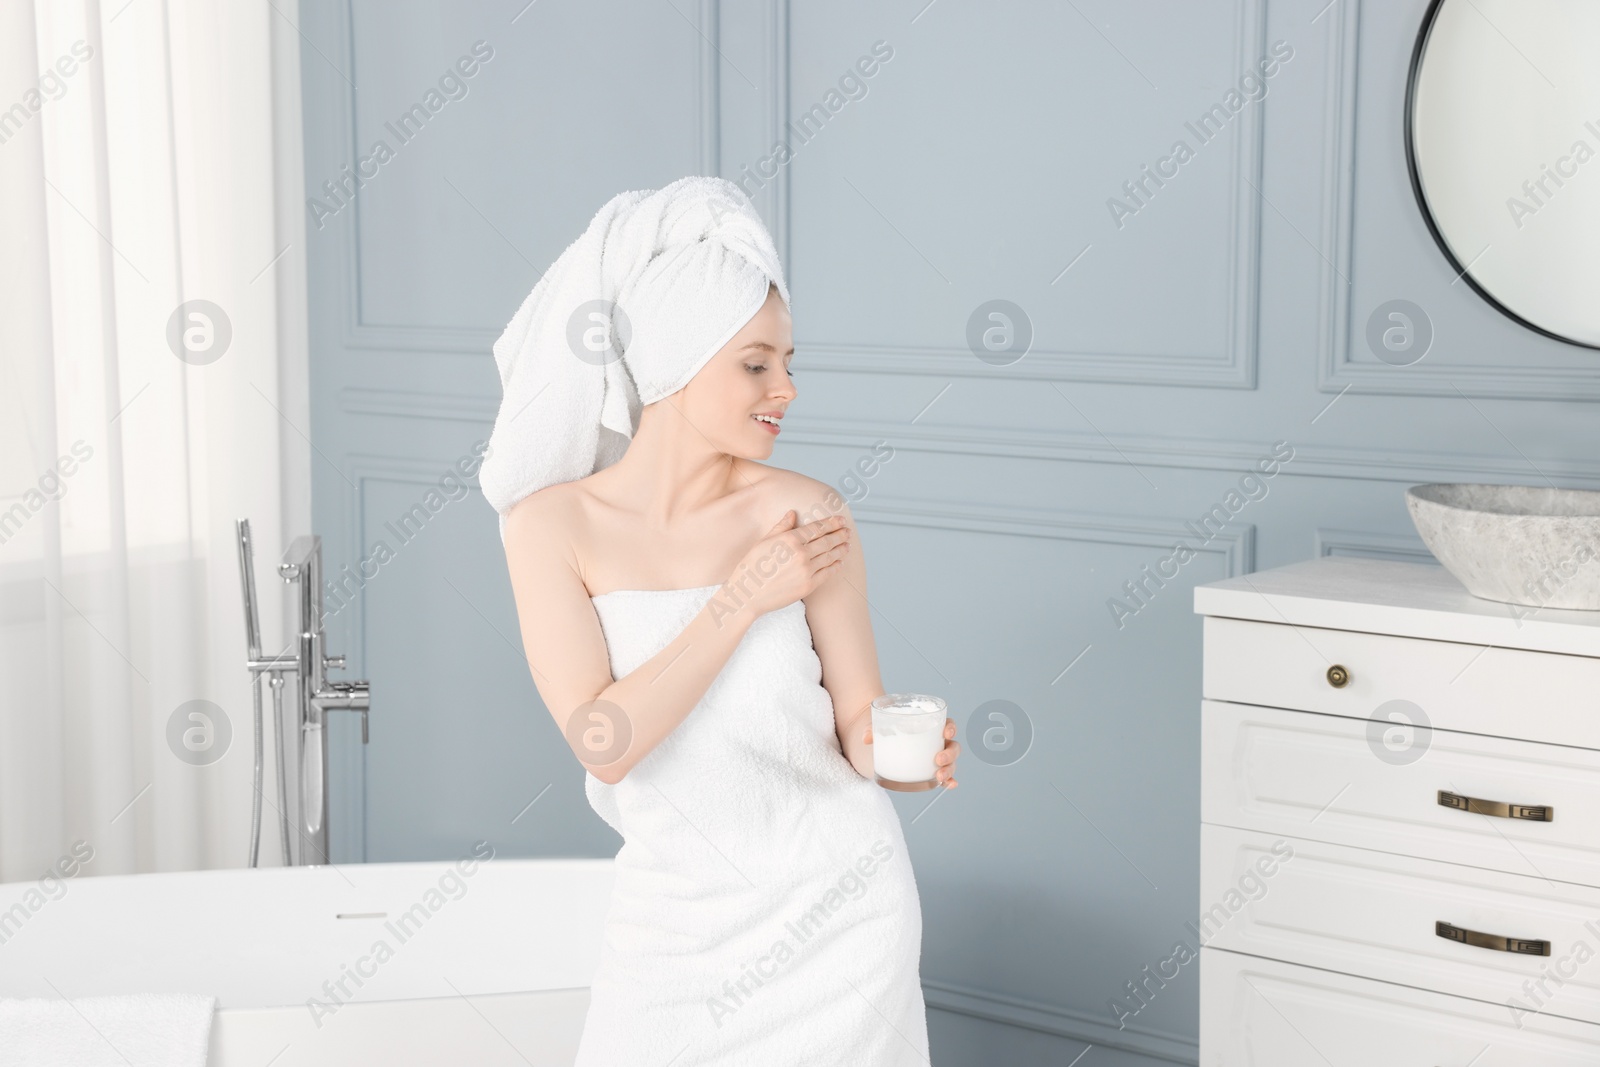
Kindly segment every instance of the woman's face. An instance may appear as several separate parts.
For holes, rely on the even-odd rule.
[[[765,459],[771,455],[778,426],[755,418],[759,415],[770,415],[774,422],[782,417],[797,393],[788,369],[793,352],[791,316],[775,286],[769,286],[768,297],[761,309],[686,385],[675,403],[687,420],[720,452],[749,459]]]

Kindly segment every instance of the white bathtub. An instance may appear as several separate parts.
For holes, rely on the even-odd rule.
[[[550,1067],[573,1064],[613,880],[613,860],[472,860],[465,861],[280,868],[74,878],[48,886],[35,882],[0,884],[0,997],[77,997],[148,992],[190,992],[216,995],[210,1067],[463,1064]]]

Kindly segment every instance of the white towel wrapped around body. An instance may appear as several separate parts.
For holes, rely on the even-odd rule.
[[[623,192],[610,199],[537,282],[492,348],[504,393],[479,477],[483,493],[501,517],[516,503],[544,486],[583,478],[620,459],[637,428],[641,409],[682,388],[762,307],[773,284],[787,306],[790,298],[773,241],[748,198],[736,184],[721,178],[689,176],[656,190]]]
[[[575,1067],[929,1067],[929,1038],[919,972],[923,920],[914,869],[897,813],[887,791],[858,773],[843,755],[803,600],[759,616],[692,712],[617,784],[585,774],[585,792],[594,810],[624,838]],[[632,673],[672,641],[721,587],[616,591],[591,598],[603,630],[614,678]]]

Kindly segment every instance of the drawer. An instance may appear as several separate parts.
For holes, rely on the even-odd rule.
[[[1364,718],[1390,714],[1378,709],[1390,701],[1405,700],[1418,707],[1430,727],[1600,749],[1600,658],[1208,616],[1203,621],[1203,697],[1211,699]],[[1329,667],[1340,665],[1348,672],[1348,683],[1336,688],[1328,679]]]
[[[1531,1014],[1514,1019],[1504,1004],[1492,1004],[1208,948],[1200,949],[1200,1067],[1367,1067],[1591,1067],[1600,1061],[1600,1027],[1545,1014]]]
[[[1392,762],[1380,758],[1382,726],[1367,720],[1206,700],[1202,702],[1201,818],[1204,822],[1397,853],[1600,887],[1600,751],[1434,729],[1425,733],[1426,747],[1415,760]],[[1439,804],[1439,792],[1534,809],[1523,814],[1548,814],[1548,822],[1486,814],[1479,803],[1466,810]]]
[[[1201,824],[1201,940],[1205,945],[1488,1001],[1510,1018],[1510,1006],[1600,1024],[1600,889],[1340,845]],[[1495,950],[1436,936],[1436,922],[1492,936],[1549,942],[1548,956]]]

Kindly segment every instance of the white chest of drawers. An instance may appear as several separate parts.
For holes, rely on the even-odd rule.
[[[1522,608],[1475,599],[1442,567],[1330,556],[1197,587],[1194,610],[1204,616],[1200,909],[1200,1062],[1203,1067],[1324,1067],[1351,1064],[1403,1067],[1571,1067],[1600,1064],[1600,613]]]

